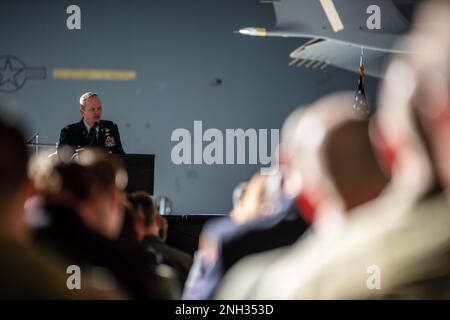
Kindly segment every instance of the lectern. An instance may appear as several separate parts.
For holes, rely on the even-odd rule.
[[[153,196],[154,190],[154,170],[155,154],[125,154],[120,156],[127,171],[128,175],[128,184],[126,190],[127,192],[144,191]]]

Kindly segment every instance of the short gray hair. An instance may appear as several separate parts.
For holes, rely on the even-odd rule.
[[[87,100],[92,97],[97,97],[98,95],[97,93],[91,92],[87,92],[85,93],[81,96],[79,102],[80,100],[80,106],[83,107],[84,107]]]

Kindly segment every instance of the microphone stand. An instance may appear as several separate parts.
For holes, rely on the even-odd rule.
[[[40,143],[39,141],[40,135],[39,133],[35,133],[33,136],[24,143],[26,147],[34,147],[35,149],[35,154],[36,156],[40,153],[39,152],[40,147],[51,147],[55,148],[55,144],[45,143]],[[56,149],[58,149],[58,144],[56,144]],[[34,143],[33,141],[34,139]]]
[[[35,140],[34,144],[35,148],[35,153],[37,157],[39,150],[39,134],[38,132],[36,133],[29,139],[25,142],[25,144],[29,144],[34,140]]]
[[[35,140],[36,144],[35,149],[36,156],[38,155],[39,147],[39,134],[38,132],[35,136],[36,139]]]

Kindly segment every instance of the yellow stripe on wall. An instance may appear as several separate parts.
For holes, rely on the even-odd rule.
[[[89,69],[72,69],[55,68],[53,71],[53,79],[77,79],[100,80],[124,80],[126,81],[135,80],[137,76],[137,72],[134,70],[111,70]]]

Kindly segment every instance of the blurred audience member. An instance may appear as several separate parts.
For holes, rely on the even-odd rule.
[[[24,206],[26,199],[33,195],[33,185],[27,177],[27,156],[23,136],[19,129],[6,123],[4,119],[0,117],[0,145],[2,149],[2,155],[0,159],[0,283],[0,299],[67,299],[96,297],[87,295],[85,291],[69,290],[66,283],[67,279],[65,268],[50,255],[43,253],[29,247],[29,243],[31,239],[31,230],[27,227],[24,217]]]
[[[160,237],[160,225],[157,220],[161,218],[155,207],[150,195],[144,192],[136,192],[131,195],[132,201],[136,204],[138,213],[138,218],[136,221],[136,227],[138,238],[145,246],[149,250],[157,254],[161,254],[168,263],[174,267],[177,273],[180,282],[183,287],[192,264],[192,257],[188,254],[164,243]]]
[[[124,206],[124,217],[121,231],[120,236],[120,240],[130,242],[136,244],[138,244],[141,240],[137,229],[138,221],[141,217],[136,204],[128,193],[125,200],[124,198],[123,208]]]
[[[162,242],[166,242],[168,235],[168,222],[166,218],[162,216],[158,213],[157,216],[157,223],[159,226],[159,237]]]
[[[171,268],[158,264],[154,255],[133,243],[118,241],[124,215],[124,196],[123,191],[127,182],[127,176],[118,158],[99,150],[86,150],[79,154],[78,161],[71,161],[71,152],[65,153],[63,148],[52,158],[41,157],[35,160],[30,167],[30,175],[34,178],[35,184],[45,200],[44,211],[47,217],[48,224],[38,229],[35,240],[38,245],[52,249],[71,264],[78,265],[87,277],[91,277],[98,287],[107,291],[124,290],[134,298],[175,298],[179,295],[177,285],[172,279]]]
[[[187,287],[183,294],[183,298],[211,298],[222,277],[233,265],[245,256],[291,245],[300,238],[314,219],[320,220],[316,213],[329,212],[326,225],[335,228],[343,218],[344,212],[353,206],[370,200],[377,196],[387,182],[378,166],[370,149],[368,139],[367,124],[361,125],[350,133],[358,135],[355,139],[359,147],[349,147],[339,139],[340,147],[329,151],[332,157],[339,156],[339,169],[330,165],[330,169],[337,170],[348,165],[356,173],[364,172],[367,179],[356,179],[358,193],[350,197],[349,192],[342,190],[342,185],[334,186],[329,175],[323,174],[326,169],[322,159],[322,148],[327,134],[347,121],[358,121],[348,106],[353,104],[353,97],[350,93],[336,96],[322,99],[311,109],[300,108],[289,116],[282,128],[279,156],[279,165],[283,176],[282,193],[278,192],[278,197],[272,195],[264,185],[271,177],[256,176],[246,189],[242,199],[242,206],[238,207],[235,214],[245,223],[240,224],[224,219],[220,222],[206,224],[200,238],[199,259],[203,260],[203,269],[197,266],[197,279],[190,276]],[[216,248],[203,244],[212,240]],[[239,284],[244,284],[252,277],[248,277]],[[266,205],[262,199],[267,197],[269,200]],[[270,208],[271,213],[265,213],[266,208]],[[204,245],[207,249],[202,251]],[[348,157],[348,161],[342,160]]]
[[[288,189],[295,190],[292,186],[301,185],[301,196],[298,200],[315,209],[308,215],[307,220],[313,221],[312,230],[299,240],[294,247],[300,246],[307,239],[317,237],[330,241],[341,232],[346,220],[348,211],[376,198],[382,191],[386,184],[387,180],[377,162],[369,141],[368,122],[357,119],[351,112],[353,97],[352,93],[339,93],[322,98],[310,107],[297,114],[296,128],[291,136],[297,141],[290,154],[285,154],[285,161],[289,161],[292,174],[298,175]],[[251,298],[255,294],[254,290],[260,286],[261,279],[273,265],[282,265],[285,269],[279,282],[270,282],[274,289],[269,292],[263,291],[269,296],[278,297],[286,293],[285,289],[295,282],[289,277],[296,274],[293,256],[288,254],[292,249],[282,248],[243,260],[235,266],[225,278],[218,293],[217,298]]]
[[[297,245],[291,250],[285,252],[282,259],[272,264],[258,280],[248,298],[343,299],[382,298],[407,299],[448,299],[450,295],[450,213],[448,191],[449,154],[447,145],[450,129],[450,3],[446,1],[431,1],[424,4],[417,21],[419,25],[401,46],[401,50],[418,53],[396,57],[389,66],[383,86],[378,113],[372,127],[374,142],[380,152],[380,159],[389,167],[392,177],[391,184],[380,198],[354,211],[339,236],[327,242],[312,236],[307,243]]]
[[[269,188],[273,185],[269,184],[279,176],[275,174],[271,175],[263,175],[257,174],[245,185],[245,189],[242,194],[239,200],[229,215],[235,224],[243,224],[264,216],[274,213],[274,209],[272,207],[276,200],[276,198],[279,194],[280,190],[279,188],[273,189]]]
[[[246,181],[238,184],[234,189],[232,195],[232,201],[233,207],[236,207],[241,199],[243,195],[248,184],[248,182]]]

